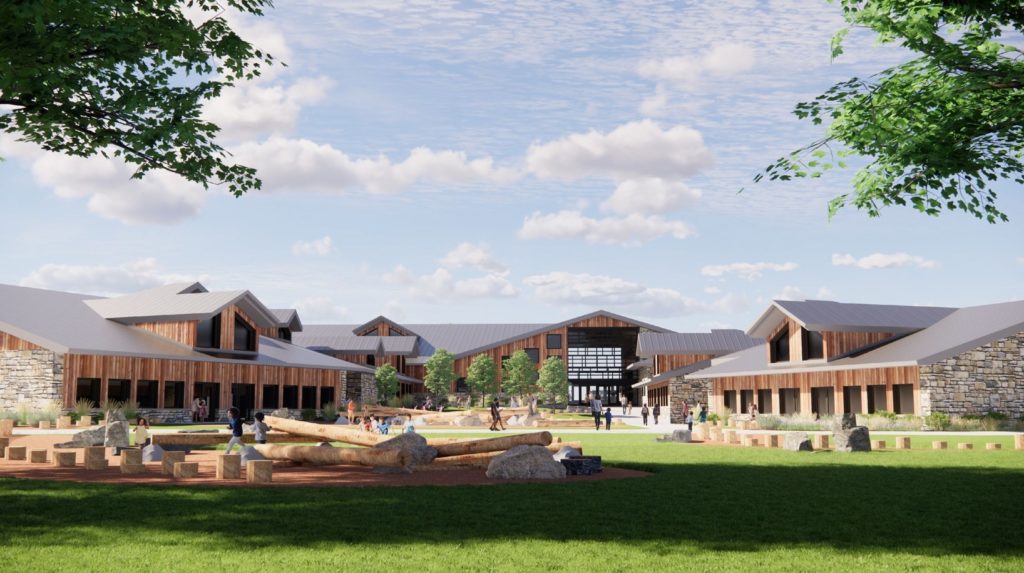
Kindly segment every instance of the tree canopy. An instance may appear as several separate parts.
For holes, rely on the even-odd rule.
[[[848,27],[837,32],[832,43],[833,58],[840,56],[850,27],[865,27],[877,33],[880,43],[900,45],[916,54],[911,60],[866,78],[855,78],[839,83],[812,101],[797,104],[794,114],[815,124],[828,123],[825,136],[775,161],[755,177],[755,181],[819,177],[835,167],[846,167],[847,156],[863,157],[867,163],[854,174],[852,191],[834,198],[829,205],[830,217],[848,203],[877,217],[884,206],[907,205],[934,217],[944,211],[963,211],[992,223],[1009,220],[997,205],[992,183],[1003,179],[1024,185],[1024,52],[1021,48],[1024,30],[1024,5],[1018,0],[966,1],[904,0],[839,0]]]
[[[521,396],[529,396],[535,394],[537,390],[536,384],[538,377],[536,365],[524,350],[518,350],[503,362],[504,372],[502,383],[502,389],[510,395]]]
[[[470,403],[472,403],[472,393],[479,393],[481,397],[482,406],[488,393],[495,393],[497,388],[496,373],[497,375],[497,367],[493,359],[488,354],[479,354],[473,358],[467,370],[466,382],[471,392],[471,396]]]
[[[446,397],[451,390],[452,382],[457,378],[454,369],[454,355],[442,348],[438,348],[425,364],[426,374],[424,379],[424,383],[426,387],[433,395],[439,399]]]
[[[398,372],[394,366],[390,364],[384,364],[376,369],[375,376],[377,391],[378,401],[383,402],[397,395],[399,388]]]
[[[223,17],[228,10],[259,16],[272,0],[150,0],[143,2],[126,0],[52,0],[0,2],[0,103],[8,109],[0,112],[0,131],[14,134],[47,150],[82,157],[114,155],[135,166],[134,178],[140,178],[153,169],[167,170],[202,185],[223,184],[236,196],[261,186],[253,168],[227,163],[228,154],[215,140],[219,127],[200,118],[203,103],[220,95],[224,88],[255,77],[275,60],[240,37]]]
[[[550,404],[561,404],[567,402],[568,398],[568,382],[566,370],[563,360],[557,356],[549,356],[544,362],[541,367],[537,384],[539,388],[542,399]]]

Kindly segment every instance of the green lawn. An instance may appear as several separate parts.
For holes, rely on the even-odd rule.
[[[7,571],[201,570],[306,571],[701,571],[716,570],[775,571],[945,570],[1024,571],[1024,451],[893,451],[868,454],[794,453],[777,450],[694,446],[654,442],[652,435],[565,435],[566,440],[582,439],[588,452],[602,455],[608,463],[653,471],[653,477],[635,480],[446,488],[442,487],[285,489],[122,487],[0,479],[0,562]]]

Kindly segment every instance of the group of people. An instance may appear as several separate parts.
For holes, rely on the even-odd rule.
[[[211,413],[208,401],[199,397],[195,397],[191,404],[191,409],[192,421],[195,423],[209,420]]]

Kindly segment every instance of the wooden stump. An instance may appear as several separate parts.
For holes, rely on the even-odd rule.
[[[948,442],[944,441],[933,441],[932,444],[932,448],[935,449],[947,449],[948,447]]]
[[[84,465],[87,470],[96,470],[107,469],[108,463],[105,454],[105,448],[102,446],[84,447]]]
[[[41,429],[51,429],[51,422],[48,420],[40,420],[38,423],[38,428]]]
[[[986,443],[986,450],[998,450],[1002,449],[1002,447],[1001,443]]]
[[[77,426],[82,427],[87,427],[92,425],[92,416],[82,416],[77,423]]]
[[[759,447],[763,444],[763,439],[759,436],[751,436],[748,438],[749,446],[752,447]]]
[[[10,444],[10,437],[0,437],[0,458],[4,458],[5,454],[5,450]]]
[[[887,445],[885,440],[873,440],[871,443],[872,450],[882,450],[886,449],[886,445]]]
[[[6,451],[7,459],[11,461],[25,461],[27,454],[27,448],[24,446],[7,446]]]
[[[29,451],[29,461],[32,463],[46,463],[48,460],[47,453],[47,449],[33,449]]]
[[[269,483],[272,481],[273,461],[269,460],[249,460],[246,465],[246,481],[249,483]]]
[[[812,443],[815,450],[824,449],[829,449],[829,435],[815,435]]]
[[[174,464],[186,461],[185,460],[185,452],[179,451],[164,451],[162,459],[162,466],[161,471],[163,475],[173,475],[174,471]]]
[[[121,456],[121,465],[142,465],[143,461],[143,453],[141,448],[125,448],[121,450],[120,458]]]
[[[191,478],[198,476],[198,462],[176,462],[173,466],[173,476],[176,479]]]
[[[73,427],[72,416],[60,416],[57,421],[57,429],[69,429]]]
[[[1015,449],[1020,450],[1024,450],[1024,433],[1017,433],[1014,438]]]
[[[76,464],[76,451],[67,451],[55,450],[53,453],[52,465],[55,467],[74,467]]]
[[[0,419],[0,437],[9,437],[13,435],[14,420],[10,419]]]
[[[216,473],[216,479],[239,479],[241,476],[241,456],[234,454],[221,454],[217,456]]]
[[[119,466],[121,474],[126,474],[130,475],[146,473],[148,471],[146,466],[143,464],[121,464]]]
[[[973,443],[966,442],[962,442],[957,444],[957,448],[961,450],[972,450],[973,448]]]
[[[784,440],[782,435],[775,434],[768,436],[768,446],[772,448],[781,448]]]
[[[896,449],[911,449],[911,437],[896,437]]]

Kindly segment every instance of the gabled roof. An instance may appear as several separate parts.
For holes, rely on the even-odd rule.
[[[639,388],[666,381],[676,377],[684,376],[693,372],[706,368],[711,365],[711,360],[704,360],[669,371],[664,372],[658,375],[632,385],[632,388]]]
[[[352,327],[352,332],[355,333],[364,331],[364,330],[374,326],[378,326],[383,323],[402,331],[410,332],[409,328],[390,319],[382,315],[380,315],[363,324]]]
[[[127,324],[151,322],[194,320],[204,320],[217,314],[229,305],[236,305],[259,327],[277,327],[279,322],[278,318],[247,290],[209,292],[198,283],[177,283],[116,297],[88,300],[87,304],[103,318]]]
[[[809,331],[863,332],[888,332],[899,334],[916,331],[927,327],[953,312],[956,308],[918,306],[845,303],[815,300],[795,301],[775,300],[746,333],[758,338],[767,338],[782,319],[790,317]]]
[[[712,360],[712,365],[706,369],[691,373],[690,378],[781,374],[790,373],[907,366],[934,364],[990,343],[1024,331],[1024,300],[964,308],[954,310],[930,326],[861,352],[856,352],[823,364],[798,362],[769,364],[765,348],[755,347]]]
[[[737,329],[714,329],[709,333],[666,333],[646,332],[640,333],[638,340],[637,355],[641,357],[649,357],[657,355],[700,354],[726,354],[761,344],[765,341],[761,338],[754,338]]]
[[[385,336],[379,338],[385,355],[410,355],[415,354],[418,337],[416,336]]]
[[[276,317],[279,322],[278,327],[283,328],[287,328],[293,332],[301,332],[303,327],[296,309],[270,309],[272,314]]]

